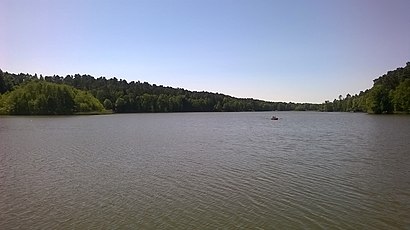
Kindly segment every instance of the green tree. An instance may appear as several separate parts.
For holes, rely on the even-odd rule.
[[[159,95],[159,96],[157,100],[157,108],[158,106],[157,111],[160,112],[168,112],[169,108],[169,101],[168,103],[169,99],[168,96],[164,94],[163,94]]]
[[[105,109],[110,110],[114,107],[113,106],[111,100],[107,99],[105,99],[103,103]]]
[[[410,113],[410,79],[405,79],[407,80],[402,81],[396,89],[392,94],[393,98],[394,110],[398,112],[401,112]]]
[[[125,112],[125,107],[126,103],[124,99],[121,97],[120,97],[116,100],[115,105],[115,111],[118,112]]]
[[[16,87],[13,91],[8,92],[2,96],[0,106],[1,113],[6,114],[28,114],[36,115],[39,114],[72,114],[73,112],[92,111],[100,111],[102,107],[101,103],[91,95],[66,85],[51,83],[39,80],[35,80]]]
[[[76,90],[76,94],[74,99],[75,103],[75,112],[86,112],[101,111],[105,108],[103,106],[95,97],[88,93],[84,91],[78,90]]]
[[[391,113],[392,111],[392,107],[391,102],[389,96],[389,91],[382,85],[375,85],[371,90],[369,95],[367,98],[367,106],[368,112],[377,114],[386,113]]]
[[[6,92],[7,91],[6,87],[6,83],[4,78],[4,74],[2,70],[0,68],[0,94],[2,94]]]

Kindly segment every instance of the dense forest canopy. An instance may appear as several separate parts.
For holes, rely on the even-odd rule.
[[[188,91],[184,89],[168,87],[137,81],[137,82],[114,78],[108,79],[104,77],[94,78],[93,76],[76,74],[63,77],[56,75],[48,76],[25,74],[16,74],[0,71],[0,114],[69,114],[83,112],[109,110],[117,113],[138,112],[213,112],[224,111],[228,112],[235,111],[293,111],[360,112],[377,113],[410,113],[410,61],[405,66],[385,74],[374,80],[373,87],[353,96],[348,93],[345,97],[341,95],[332,102],[326,101],[322,104],[274,102],[270,102],[248,98],[237,98],[217,93]]]
[[[410,113],[410,62],[407,62],[406,66],[398,68],[394,71],[390,71],[374,80],[374,83],[372,88],[353,96],[348,94],[344,98],[341,94],[338,100],[336,99],[332,102],[326,101],[323,105],[323,111],[358,112],[365,112],[378,114],[385,113]]]
[[[302,104],[279,102],[270,102],[248,98],[242,99],[229,96],[217,93],[203,92],[194,92],[179,88],[165,87],[161,85],[150,84],[146,82],[134,81],[128,82],[125,80],[115,78],[107,79],[104,77],[95,78],[89,75],[82,75],[78,74],[62,77],[57,75],[51,76],[41,76],[19,73],[21,74],[14,74],[6,72],[0,72],[0,93],[10,94],[23,85],[33,81],[51,83],[59,85],[64,85],[73,87],[81,92],[87,92],[94,96],[108,110],[112,110],[117,113],[132,112],[190,112],[237,111],[271,111],[276,110],[280,111],[299,110],[319,110],[320,105],[307,103]],[[35,89],[31,94],[41,93]],[[4,99],[2,102],[7,104],[10,102]],[[48,111],[54,111],[54,107],[50,107]],[[18,114],[25,114],[23,112]]]
[[[89,93],[79,90],[67,85],[51,83],[44,81],[36,80],[32,80],[16,87],[15,89],[0,96],[0,114],[27,115],[46,115],[69,114],[85,112],[103,111],[103,106],[99,101]]]

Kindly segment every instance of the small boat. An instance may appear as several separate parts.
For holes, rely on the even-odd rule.
[[[272,115],[271,120],[278,120],[279,118],[275,116],[273,116]]]

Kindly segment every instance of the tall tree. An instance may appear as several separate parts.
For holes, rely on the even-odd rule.
[[[0,94],[5,93],[7,91],[6,87],[6,83],[4,78],[4,74],[2,70],[0,68]]]

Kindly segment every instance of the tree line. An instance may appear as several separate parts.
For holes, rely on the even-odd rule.
[[[114,78],[108,79],[104,77],[94,78],[93,76],[76,74],[63,77],[58,75],[48,76],[25,74],[14,74],[0,71],[0,93],[5,94],[9,94],[28,82],[45,82],[61,86],[69,86],[81,92],[86,92],[97,99],[102,104],[105,109],[118,113],[151,112],[218,112],[223,111],[227,112],[250,111],[288,111],[297,110],[301,111],[312,110],[316,111],[320,109],[320,104],[302,103],[271,102],[247,98],[237,98],[222,94],[216,93],[191,91],[180,88],[165,87],[165,86],[136,81],[127,82],[126,80]],[[55,111],[55,105],[50,102],[47,112]],[[32,89],[34,95],[41,92],[36,89]],[[72,111],[78,111],[78,105]],[[22,110],[21,114],[28,112]]]
[[[103,111],[103,106],[99,101],[89,93],[79,90],[67,85],[51,83],[45,81],[35,80],[31,80],[20,85],[11,91],[5,91],[5,94],[0,94],[0,114],[25,115],[48,115],[71,114],[77,113]]]
[[[342,95],[332,101],[326,101],[322,104],[282,102],[271,102],[247,98],[237,98],[217,93],[191,91],[180,88],[176,88],[136,81],[128,82],[122,79],[101,77],[97,78],[90,75],[82,74],[68,75],[64,77],[58,75],[48,76],[26,74],[22,73],[16,74],[0,71],[0,114],[68,114],[84,112],[108,110],[118,113],[153,112],[210,112],[267,111],[315,111],[338,112],[364,112],[380,114],[385,113],[410,113],[410,61],[405,67],[401,67],[387,73],[374,80],[373,87],[354,95],[347,94],[344,98]]]
[[[372,88],[365,91],[361,91],[359,94],[353,95],[347,94],[344,98],[341,94],[338,99],[334,99],[333,102],[327,101],[322,105],[322,111],[355,112],[363,112],[379,114],[402,113],[410,113],[410,62],[407,62],[405,67],[396,68],[396,70],[390,71],[374,80]]]

